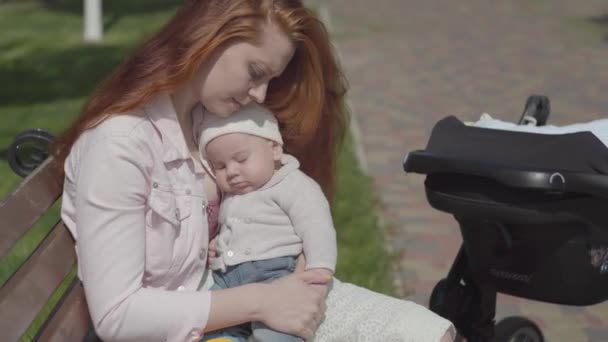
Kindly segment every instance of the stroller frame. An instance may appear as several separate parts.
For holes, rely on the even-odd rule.
[[[573,305],[591,305],[608,299],[598,288],[607,284],[608,262],[608,231],[599,231],[589,228],[598,222],[581,221],[584,211],[571,215],[518,204],[518,199],[539,194],[564,201],[583,195],[607,198],[608,191],[608,177],[589,173],[543,170],[524,170],[487,164],[482,161],[462,160],[419,150],[407,154],[403,165],[404,171],[427,174],[425,183],[427,198],[432,207],[453,214],[460,226],[463,242],[446,277],[438,282],[431,295],[429,306],[431,310],[453,322],[459,333],[469,341],[514,341],[521,337],[527,341],[543,341],[542,333],[536,324],[522,317],[509,317],[495,325],[497,292],[553,303]],[[546,237],[546,250],[556,254],[558,262],[551,266],[544,264],[541,271],[515,271],[494,262],[514,251],[531,250],[530,246],[516,240],[529,233],[539,237],[538,229],[550,232]],[[572,255],[578,255],[575,261],[584,263],[595,257],[595,262],[574,275],[577,285],[593,272],[589,281],[584,284],[590,291],[572,291],[574,282],[561,284],[541,294],[535,277],[557,277],[563,264]],[[544,125],[549,115],[549,100],[545,96],[533,96],[528,97],[520,122],[533,122]],[[601,241],[595,255],[590,255],[589,236]],[[483,194],[504,193],[497,201]],[[469,185],[476,185],[478,192],[467,190]],[[559,232],[550,229],[556,225],[564,228]],[[514,228],[511,223],[521,224],[524,228]],[[509,223],[500,222],[503,217],[508,217]]]

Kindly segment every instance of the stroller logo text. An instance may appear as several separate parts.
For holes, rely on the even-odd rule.
[[[601,246],[592,247],[589,252],[591,260],[591,265],[599,269],[600,274],[608,274],[608,248]]]
[[[516,273],[502,270],[498,270],[493,268],[491,269],[490,270],[490,274],[495,277],[498,278],[516,281],[527,283],[529,283],[533,275],[529,274],[524,274]]]

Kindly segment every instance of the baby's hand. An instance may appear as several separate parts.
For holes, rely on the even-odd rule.
[[[329,270],[324,268],[317,268],[313,269],[310,269],[322,275],[326,279],[331,280],[325,284],[309,284],[313,289],[319,293],[324,297],[326,297],[329,291],[329,286],[334,273]],[[295,272],[301,272],[305,270],[306,260],[303,253],[298,256]]]
[[[208,254],[207,263],[208,267],[216,260],[217,256],[217,240],[218,236],[216,235],[209,243],[208,250]]]
[[[319,268],[315,269],[310,269],[322,275],[324,278],[329,279],[329,282],[328,282],[324,284],[310,284],[311,287],[320,294],[324,297],[326,297],[329,291],[329,288],[333,274],[330,270],[322,268]]]

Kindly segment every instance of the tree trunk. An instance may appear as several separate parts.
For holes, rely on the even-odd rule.
[[[102,0],[84,0],[84,40],[87,42],[101,42],[103,34],[102,9]]]

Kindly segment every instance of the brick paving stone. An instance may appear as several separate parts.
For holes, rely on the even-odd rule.
[[[446,274],[461,242],[459,231],[451,216],[432,209],[425,200],[422,175],[404,175],[401,168],[403,157],[408,151],[424,148],[434,122],[447,115],[455,115],[464,120],[473,120],[485,111],[504,120],[517,120],[528,95],[537,93],[548,95],[552,103],[551,123],[562,124],[594,119],[608,113],[608,25],[594,27],[592,20],[608,15],[608,4],[603,0],[570,1],[566,0],[455,1],[451,0],[308,0],[313,4],[327,6],[331,14],[332,34],[351,85],[349,100],[360,129],[362,145],[368,168],[382,203],[378,213],[387,227],[387,248],[401,256],[394,270],[398,293],[425,305],[434,284]],[[497,318],[522,314],[532,319],[540,325],[548,341],[608,341],[608,303],[582,308],[563,307],[498,294]]]

